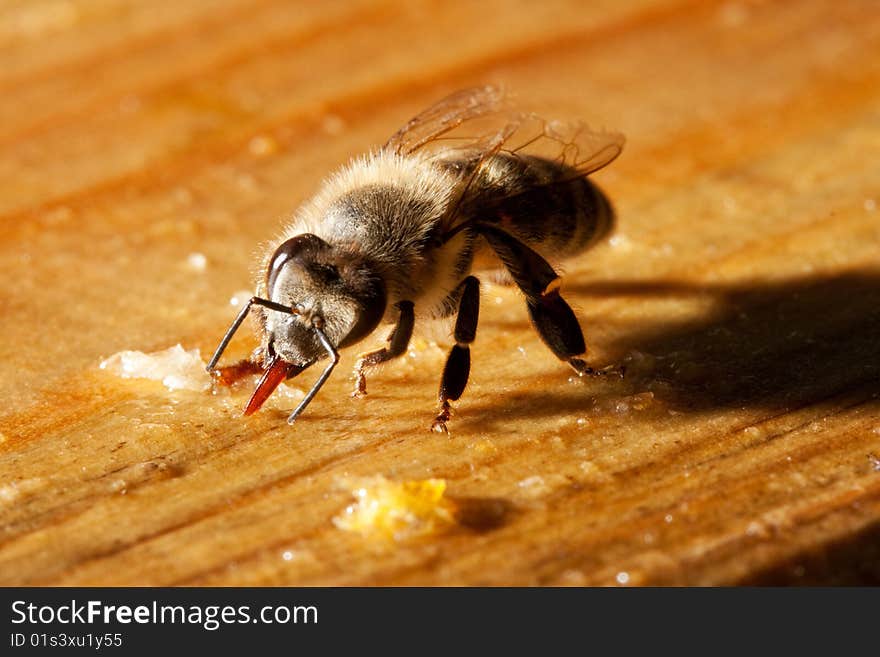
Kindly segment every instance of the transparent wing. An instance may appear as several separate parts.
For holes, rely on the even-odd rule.
[[[484,86],[465,89],[452,94],[441,100],[413,118],[390,138],[383,148],[401,155],[410,154],[430,144],[436,145],[439,140],[466,123],[489,118],[502,113],[506,105],[506,96],[500,88],[493,86]],[[471,142],[476,142],[481,135],[478,130],[471,130],[476,136],[471,138]]]
[[[567,169],[570,173],[564,179],[571,179],[588,175],[606,166],[619,156],[622,151],[625,139],[621,133],[606,131],[595,131],[582,122],[548,121],[534,114],[521,114],[516,132],[508,139],[500,151],[514,155],[536,157],[555,162],[562,169]],[[562,178],[555,182],[563,182]]]
[[[548,121],[535,114],[518,110],[499,87],[486,86],[462,90],[443,99],[412,119],[389,139],[383,149],[402,155],[418,154],[422,157],[456,163],[463,175],[448,213],[441,222],[450,230],[456,225],[460,208],[483,186],[474,183],[484,175],[487,163],[498,153],[520,158],[539,158],[557,163],[558,173],[547,185],[562,184],[597,171],[612,162],[622,151],[625,138],[619,133],[592,130],[581,122]]]
[[[571,170],[572,177],[587,175],[607,165],[621,153],[624,142],[623,135],[615,132],[594,131],[581,122],[548,121],[534,114],[518,110],[500,87],[486,86],[465,89],[448,96],[413,118],[386,142],[383,148],[404,156],[417,152],[429,158],[458,159],[472,164],[466,168],[479,176],[479,165],[495,153],[505,153],[518,156],[533,156],[553,161]]]

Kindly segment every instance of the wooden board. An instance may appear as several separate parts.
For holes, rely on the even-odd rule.
[[[0,583],[46,585],[229,585],[877,583],[880,578],[880,15],[871,1],[432,3],[179,0],[171,11],[147,2],[18,0],[0,6],[0,302]],[[620,217],[614,237],[568,264],[563,290],[582,318],[593,363],[628,365],[625,381],[573,381],[529,327],[522,299],[510,288],[485,284],[471,382],[447,436],[428,433],[444,351],[426,340],[372,379],[368,399],[350,400],[351,379],[335,375],[296,426],[288,428],[283,398],[251,418],[238,417],[249,392],[169,392],[158,382],[116,378],[97,368],[102,359],[122,349],[157,351],[178,343],[210,354],[235,312],[228,299],[250,285],[255,252],[333,168],[379,144],[412,114],[453,89],[484,82],[501,83],[556,115],[622,130],[629,138],[623,157],[595,177],[615,202]],[[388,544],[343,531],[331,522],[352,500],[344,479],[377,474],[396,481],[443,477],[463,521],[430,536]],[[228,358],[248,354],[256,339],[247,331],[234,342]],[[191,254],[205,255],[205,269],[190,266]],[[340,367],[349,372],[356,353],[347,351]]]

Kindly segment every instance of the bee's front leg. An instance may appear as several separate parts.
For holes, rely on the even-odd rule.
[[[231,365],[220,367],[212,370],[211,374],[215,382],[220,385],[227,386],[231,386],[243,378],[254,375],[263,373],[265,365],[265,351],[261,348],[256,348],[249,358],[241,360]]]
[[[355,374],[356,380],[355,389],[352,394],[353,397],[362,397],[366,395],[366,370],[373,368],[384,362],[404,354],[408,347],[413,332],[414,322],[414,304],[410,301],[401,301],[395,305],[401,312],[397,323],[388,338],[389,346],[375,351],[361,354],[355,366]]]
[[[448,433],[447,424],[451,415],[451,401],[457,401],[461,396],[468,382],[470,367],[470,344],[474,341],[479,315],[479,279],[469,275],[464,281],[454,332],[456,344],[452,347],[443,370],[439,393],[440,411],[431,426],[432,431]]]

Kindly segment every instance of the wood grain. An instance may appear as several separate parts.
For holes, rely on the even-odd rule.
[[[172,10],[129,0],[18,0],[0,6],[0,303],[0,396],[0,584],[228,585],[877,583],[880,579],[880,45],[880,13],[871,1],[443,3],[178,0]],[[250,284],[254,253],[333,168],[380,143],[415,112],[454,88],[482,82],[502,83],[563,119],[580,118],[627,134],[624,156],[596,177],[616,204],[620,219],[615,237],[567,265],[563,291],[577,308],[595,364],[626,363],[625,381],[573,381],[531,330],[521,298],[512,289],[486,284],[471,381],[446,438],[428,432],[444,350],[428,341],[372,378],[367,400],[349,400],[350,379],[337,374],[293,429],[286,425],[283,399],[249,419],[238,416],[249,392],[169,392],[158,382],[113,378],[96,365],[122,348],[155,351],[178,343],[210,353],[234,313],[228,298]],[[331,520],[352,500],[343,478],[376,475],[395,480],[445,478],[464,521],[436,535],[387,545],[336,529]],[[229,357],[246,355],[256,341],[249,333],[234,341]],[[204,272],[187,266],[192,252],[207,256]]]

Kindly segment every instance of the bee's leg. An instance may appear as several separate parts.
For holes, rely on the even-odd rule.
[[[467,384],[470,368],[470,344],[474,341],[479,315],[479,279],[469,275],[463,282],[454,332],[456,344],[452,347],[443,370],[439,392],[440,411],[432,424],[432,431],[448,432],[446,424],[450,419],[451,411],[450,401],[455,401],[460,398]]]
[[[559,293],[560,278],[546,260],[532,249],[504,231],[490,225],[480,224],[479,229],[505,265],[516,283],[526,296],[527,305],[533,325],[544,342],[559,359],[565,361],[581,376],[587,375],[602,376],[611,373],[623,374],[623,369],[610,369],[596,370],[588,366],[585,361],[578,357],[586,351],[582,330],[572,310]]]
[[[266,353],[264,347],[256,347],[248,358],[241,360],[230,365],[215,367],[209,371],[215,384],[223,386],[232,386],[242,379],[255,375],[262,375],[266,367]]]
[[[244,359],[233,364],[217,368],[212,371],[212,376],[217,383],[223,386],[231,386],[243,378],[257,374],[262,374],[264,370],[264,366],[262,360],[257,360],[253,358]]]
[[[407,349],[412,335],[414,324],[414,307],[411,301],[401,301],[395,305],[400,311],[400,316],[396,325],[388,338],[389,346],[375,351],[362,354],[356,364],[355,368],[356,384],[352,397],[363,397],[366,393],[366,370],[403,354]]]

